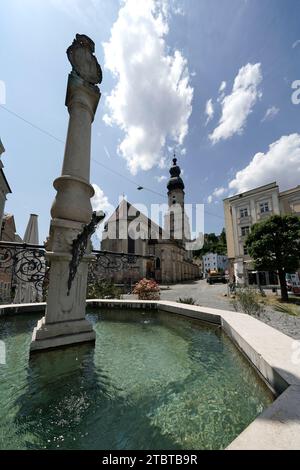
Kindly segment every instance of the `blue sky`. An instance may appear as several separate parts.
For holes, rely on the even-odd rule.
[[[167,202],[158,193],[166,195],[166,178],[175,146],[186,187],[186,203],[205,203],[205,231],[220,232],[224,223],[222,197],[276,180],[282,190],[300,183],[300,157],[299,106],[291,103],[292,83],[300,77],[300,2],[296,0],[143,0],[134,1],[102,0],[1,0],[0,35],[0,79],[6,88],[6,110],[0,107],[0,136],[7,152],[2,156],[6,175],[13,192],[8,198],[5,211],[14,213],[18,232],[23,236],[30,213],[39,214],[40,242],[44,240],[48,233],[51,205],[55,194],[51,183],[60,174],[64,148],[68,117],[64,103],[67,79],[70,68],[65,52],[77,32],[87,34],[95,41],[97,57],[103,69],[102,96],[93,126],[91,182],[98,186],[96,205],[106,210],[117,204],[119,195],[125,193],[130,202],[147,204]],[[54,136],[57,141],[7,111],[11,111]],[[137,184],[153,190],[137,191]],[[120,176],[104,168],[102,164],[118,172]]]

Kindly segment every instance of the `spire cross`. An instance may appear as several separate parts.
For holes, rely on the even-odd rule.
[[[174,151],[173,158],[174,156],[173,160],[173,164],[176,165],[177,161],[175,149],[174,150]]]

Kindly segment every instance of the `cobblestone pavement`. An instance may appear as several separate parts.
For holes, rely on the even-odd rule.
[[[197,305],[213,308],[229,310],[234,312],[234,308],[230,301],[230,299],[223,295],[227,294],[228,289],[227,285],[219,284],[210,285],[204,280],[192,281],[179,284],[171,285],[167,289],[167,286],[162,286],[161,295],[161,300],[166,300],[177,301],[181,298],[193,298]],[[265,312],[261,315],[260,320],[296,339],[300,339],[300,317],[294,317],[285,313],[281,313],[271,309],[270,307],[266,307]]]
[[[227,297],[223,297],[227,292],[227,285],[223,284],[216,284],[210,285],[204,280],[185,282],[180,284],[170,285],[168,290],[161,290],[161,300],[167,300],[176,301],[180,298],[192,298],[196,301],[197,305],[201,305],[207,307],[230,310],[234,310]],[[161,289],[165,289],[164,285]]]

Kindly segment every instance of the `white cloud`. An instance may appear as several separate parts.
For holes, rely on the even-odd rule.
[[[117,150],[126,160],[131,173],[135,175],[138,170],[148,170],[162,162],[162,151],[166,143],[170,139],[181,145],[188,131],[188,120],[192,111],[193,90],[189,83],[189,74],[186,60],[179,51],[175,50],[174,54],[168,54],[165,39],[168,29],[168,23],[161,2],[157,3],[153,0],[127,0],[122,6],[119,11],[118,17],[111,29],[111,36],[109,42],[104,44],[105,62],[106,69],[110,70],[117,80],[116,86],[105,100],[109,112],[105,117],[105,122],[117,125],[126,133]]]
[[[183,2],[176,0],[156,0],[156,2],[160,7],[163,13],[168,18],[171,14],[179,16],[185,16],[185,12],[181,4]]]
[[[111,156],[109,151],[105,145],[104,146],[103,145],[106,156],[110,159],[111,159]]]
[[[292,48],[296,48],[300,43],[300,39],[296,40],[292,45]]]
[[[222,81],[219,88],[218,93],[218,95],[217,102],[220,103],[222,102],[225,96],[225,90],[227,85],[226,81]]]
[[[268,108],[264,116],[261,121],[261,122],[268,121],[274,119],[277,114],[279,113],[280,109],[274,106],[273,106],[269,108]]]
[[[155,180],[156,179],[158,183],[162,183],[163,181],[167,180],[167,176],[163,175],[159,176],[155,176]]]
[[[99,224],[93,237],[93,241],[100,240],[102,239],[103,226],[103,222],[109,218],[111,216],[115,209],[113,205],[109,203],[109,201],[107,197],[99,186],[95,184],[92,184],[93,187],[95,192],[94,196],[91,199],[92,209],[95,211],[100,211],[102,210],[105,214],[105,218],[102,223]]]
[[[285,190],[299,185],[300,177],[300,134],[295,133],[287,136],[282,136],[281,138],[270,145],[266,153],[261,152],[254,155],[249,164],[244,168],[236,173],[233,179],[228,183],[227,187],[216,188],[213,192],[207,199],[208,203],[212,203],[215,200],[244,192],[269,183],[276,181],[279,186],[280,190]]]
[[[114,210],[114,207],[110,204],[108,199],[105,195],[103,191],[98,185],[94,184],[92,184],[92,185],[94,189],[95,193],[91,200],[92,207],[94,211],[98,211],[103,210],[101,211],[105,212],[106,216],[110,216]]]
[[[220,86],[219,89],[219,93],[221,93],[225,90],[227,83],[226,85],[226,81],[222,81]]]
[[[268,183],[275,181],[279,184],[280,189],[283,190],[290,188],[299,184],[300,178],[300,134],[295,133],[287,136],[283,136],[278,140],[270,145],[267,153],[257,153],[245,168],[237,172],[234,179],[230,182],[228,187],[231,192],[238,193],[243,192]]]
[[[206,121],[206,125],[205,123],[206,126],[213,118],[214,114],[214,109],[212,101],[212,99],[210,99],[206,102],[205,113],[207,117]]]
[[[226,191],[227,190],[223,187],[219,187],[221,188],[216,188],[213,193],[213,196],[218,197],[223,196]]]
[[[218,187],[220,188],[215,188],[215,189],[211,195],[209,195],[207,199],[208,203],[212,203],[213,199],[215,199],[219,198],[224,195],[227,191],[227,189],[223,187]]]
[[[241,68],[236,76],[231,94],[225,96],[221,102],[222,106],[222,113],[219,124],[209,136],[210,140],[214,144],[223,139],[225,140],[230,138],[235,134],[241,134],[245,127],[247,119],[259,97],[261,97],[261,93],[258,87],[262,80],[261,65],[260,63],[252,64],[249,63]]]

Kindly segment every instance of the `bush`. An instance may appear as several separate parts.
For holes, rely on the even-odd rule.
[[[120,299],[121,295],[121,291],[114,284],[111,280],[100,279],[92,282],[88,283],[87,294],[87,299]]]
[[[189,298],[179,298],[178,301],[180,303],[192,305],[195,305],[196,303],[196,301],[191,297],[187,297]]]
[[[144,278],[144,279],[141,280],[134,286],[133,293],[134,294],[138,295],[138,299],[141,300],[159,300],[160,296],[160,288],[156,281]]]
[[[239,287],[241,288],[236,288],[235,299],[231,301],[233,306],[236,311],[241,311],[249,315],[256,317],[260,317],[264,311],[264,307],[259,302],[259,293],[255,289],[248,287]]]

